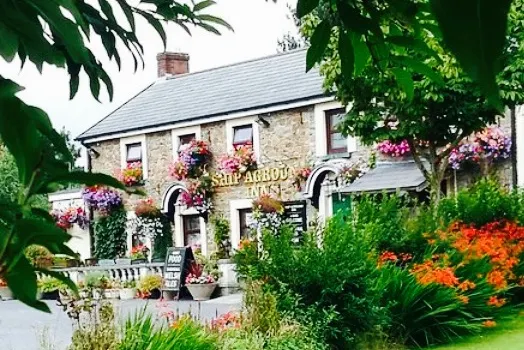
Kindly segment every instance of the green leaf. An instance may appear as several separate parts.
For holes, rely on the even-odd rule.
[[[75,254],[69,247],[65,245],[72,237],[70,234],[56,226],[55,224],[46,220],[31,218],[24,218],[17,221],[16,224],[15,229],[20,238],[16,243],[19,249],[23,250],[26,247],[34,244],[36,245],[40,245],[48,249],[52,254],[63,254],[71,256],[75,256]]]
[[[25,256],[22,255],[15,266],[14,266],[5,274],[5,278],[8,285],[13,294],[18,300],[27,305],[45,312],[51,312],[45,303],[37,300],[37,277],[32,266]]]
[[[15,56],[18,50],[18,39],[16,34],[14,33],[2,23],[0,23],[0,54],[7,62],[11,62]]]
[[[216,4],[216,2],[212,0],[204,0],[194,5],[193,10],[195,12],[201,11],[202,10],[208,7]]]
[[[430,67],[424,63],[410,57],[406,56],[395,56],[391,60],[405,66],[414,72],[421,74],[428,77],[436,83],[443,86],[444,82],[441,75],[435,71]]]
[[[326,49],[329,43],[331,34],[331,27],[330,23],[326,19],[317,26],[311,38],[310,43],[311,44],[307,52],[306,61],[306,72],[313,68],[315,64],[321,60]]]
[[[354,32],[366,35],[371,31],[378,39],[382,37],[382,32],[379,26],[371,19],[367,17],[362,16],[358,10],[351,6],[345,1],[338,0],[337,3],[337,8],[339,11],[342,22],[347,30],[351,32]]]
[[[33,120],[26,105],[13,94],[21,88],[18,85],[11,81],[0,77],[0,90],[2,93],[0,96],[0,135],[3,141],[15,159],[17,165],[20,180],[23,185],[29,184],[34,171],[41,160],[42,155],[41,148],[41,139],[39,136]]]
[[[431,0],[432,9],[441,29],[444,42],[457,58],[463,68],[473,80],[477,82],[485,95],[493,106],[502,111],[503,107],[495,77],[500,70],[499,62],[506,42],[507,20],[512,0],[463,0],[459,1],[453,0]]]
[[[355,58],[354,67],[354,72],[355,76],[360,75],[368,63],[371,56],[370,52],[368,47],[364,41],[362,35],[355,33],[351,33],[352,36],[351,39],[354,51],[354,60]]]
[[[341,67],[342,75],[347,79],[353,76],[355,65],[355,59],[354,50],[350,36],[344,30],[340,30],[339,32],[338,49],[340,57],[341,63]]]
[[[391,36],[387,37],[386,41],[388,41],[393,44],[399,46],[416,51],[422,52],[439,60],[440,62],[440,57],[437,52],[431,49],[423,40],[408,36],[402,35],[397,36]]]
[[[394,74],[398,84],[402,89],[405,93],[409,101],[412,101],[414,96],[414,83],[411,75],[407,70],[400,68],[396,67],[391,69],[392,73]]]
[[[160,21],[154,17],[154,16],[147,12],[141,10],[137,10],[137,12],[145,18],[148,22],[157,32],[161,38],[163,43],[165,49],[167,43],[167,39],[165,31]]]
[[[105,174],[99,173],[94,173],[79,171],[73,171],[67,173],[56,176],[50,179],[48,183],[55,183],[67,185],[68,184],[83,184],[89,186],[100,185],[104,185],[112,187],[123,190],[127,190],[126,189],[123,183],[111,176]]]
[[[296,12],[297,12],[297,18],[301,18],[310,13],[318,6],[319,2],[319,0],[298,0]]]
[[[204,15],[199,15],[198,18],[200,20],[215,23],[221,25],[232,31],[233,31],[233,29],[231,25],[224,20],[218,17],[206,14],[202,14]]]
[[[136,31],[135,30],[135,22],[133,13],[130,6],[129,5],[126,1],[127,0],[116,0],[124,13],[125,16],[130,25],[132,32]]]

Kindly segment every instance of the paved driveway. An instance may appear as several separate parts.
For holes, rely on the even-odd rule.
[[[72,331],[72,325],[66,314],[58,307],[54,301],[47,301],[52,311],[50,315],[30,308],[17,301],[0,301],[0,349],[5,350],[64,350],[70,342]],[[155,300],[148,301],[144,300],[115,301],[115,305],[121,319],[145,306],[154,315],[158,315],[160,311],[165,311],[169,310],[181,314],[186,314],[190,312],[194,317],[206,322],[217,316],[233,310],[239,310],[241,303],[241,296],[237,294],[200,303],[192,301],[177,301],[165,302],[162,306]],[[40,342],[44,338],[49,340],[53,347],[41,347]]]

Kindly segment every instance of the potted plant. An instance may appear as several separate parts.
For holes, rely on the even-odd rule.
[[[96,258],[88,258],[86,259],[85,260],[85,266],[97,266],[98,263],[98,259]]]
[[[61,286],[61,282],[53,277],[44,277],[39,279],[37,285],[38,283],[38,289],[41,294],[41,299],[46,300],[57,300],[59,297],[59,289]]]
[[[25,255],[32,265],[38,268],[49,268],[53,263],[53,255],[45,247],[37,245],[32,245],[27,247],[25,251]]]
[[[141,244],[132,248],[130,254],[131,264],[142,264],[147,262],[147,255],[149,250],[145,245]]]
[[[8,286],[7,285],[6,281],[0,278],[0,299],[5,300],[9,300],[13,299],[12,293]]]
[[[200,264],[193,262],[190,266],[188,270],[188,274],[185,280],[185,284],[187,288],[191,294],[194,300],[199,301],[209,300],[211,296],[217,285],[215,277],[210,274],[204,273],[204,267]]]
[[[138,285],[138,292],[140,297],[144,299],[156,299],[160,298],[161,294],[160,290],[162,287],[162,277],[158,275],[154,275],[150,274],[152,275],[147,275],[141,278]]]
[[[104,294],[103,290],[107,288],[109,284],[109,279],[106,274],[100,271],[96,271],[87,274],[85,278],[85,284],[88,289],[92,290],[92,294],[94,299],[101,299]]]
[[[128,280],[130,281],[125,281],[121,284],[121,288],[119,292],[120,299],[123,300],[129,300],[134,299],[137,293],[136,288],[136,282],[133,280]]]
[[[120,289],[121,285],[119,281],[115,280],[108,279],[107,283],[104,286],[104,297],[107,299],[119,299],[120,293]]]

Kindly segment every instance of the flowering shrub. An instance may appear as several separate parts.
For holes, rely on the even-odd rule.
[[[70,208],[59,210],[53,210],[52,215],[56,221],[56,225],[62,229],[65,230],[72,228],[73,224],[77,224],[80,228],[84,229],[88,228],[89,220],[86,213],[84,209],[80,207],[70,207]]]
[[[298,191],[302,190],[301,189],[301,184],[306,181],[310,175],[312,171],[311,167],[304,167],[295,170],[294,178],[293,183]]]
[[[180,203],[190,208],[192,207],[201,213],[209,211],[211,208],[211,203],[210,198],[212,194],[212,186],[211,179],[207,176],[203,176],[199,179],[191,179],[187,181],[187,191],[181,193]]]
[[[481,150],[478,144],[473,143],[461,143],[458,147],[453,149],[450,154],[449,159],[449,164],[451,168],[457,170],[467,164],[478,164],[481,158],[480,154]]]
[[[218,170],[224,173],[228,174],[232,174],[238,172],[244,173],[245,172],[256,167],[256,157],[254,153],[253,149],[251,145],[243,145],[235,148],[232,154],[227,154],[220,157],[218,163]]]
[[[193,140],[188,144],[183,146],[179,153],[179,159],[170,166],[169,171],[170,176],[179,181],[184,180],[189,177],[197,177],[201,175],[203,171],[203,166],[208,162],[211,157],[211,153],[208,145],[205,141],[199,140]]]
[[[381,141],[377,146],[377,150],[381,152],[382,154],[387,155],[391,157],[401,157],[406,156],[410,154],[410,148],[408,143],[405,139],[400,142],[396,143],[389,140]]]
[[[343,168],[341,172],[341,176],[343,180],[346,184],[350,184],[360,177],[365,173],[358,164],[353,166],[347,166]]]
[[[133,162],[128,164],[125,168],[120,170],[115,173],[116,177],[127,186],[132,186],[142,184],[143,180],[143,167],[141,162]]]
[[[193,262],[188,269],[188,274],[185,279],[185,284],[208,284],[216,282],[215,278],[210,274],[204,273],[204,266],[200,264]]]
[[[216,318],[211,321],[211,329],[220,332],[222,332],[232,328],[236,329],[241,328],[242,324],[242,318],[240,314],[230,311],[224,314],[223,314]]]
[[[114,209],[120,208],[122,205],[122,199],[121,195],[117,192],[113,190],[106,187],[94,186],[84,188],[82,195],[84,201],[91,209],[106,213]]]

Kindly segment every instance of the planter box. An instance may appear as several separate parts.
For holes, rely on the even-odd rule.
[[[106,299],[119,299],[120,295],[120,290],[118,289],[108,289],[104,290],[104,295]]]
[[[7,287],[0,287],[0,298],[3,300],[12,300],[13,298],[13,296],[11,290]]]
[[[217,283],[209,283],[207,284],[186,284],[186,286],[195,301],[202,301],[209,300],[211,296],[217,285]]]
[[[138,264],[142,264],[147,263],[147,259],[143,258],[145,259],[137,259],[131,260],[131,264],[133,265]]]
[[[134,288],[121,288],[119,292],[119,296],[121,300],[130,300],[135,298],[136,294],[136,289]]]
[[[132,261],[132,259],[128,258],[119,258],[121,259],[116,259],[115,261],[117,265],[130,265]]]
[[[96,258],[87,258],[89,259],[85,259],[85,265],[88,266],[96,266],[98,263],[98,259]]]

